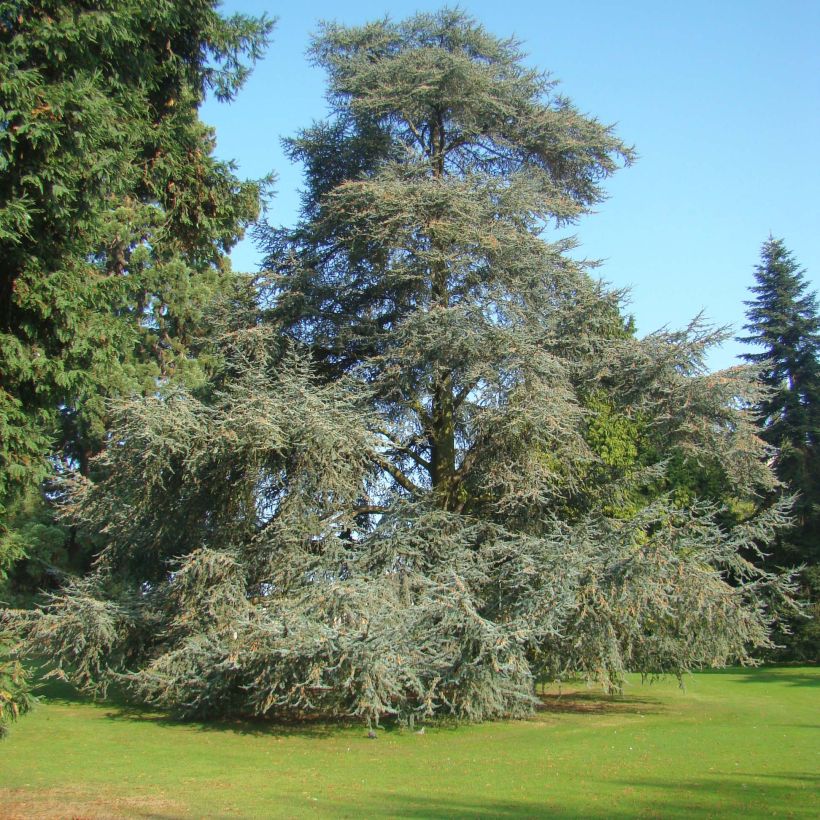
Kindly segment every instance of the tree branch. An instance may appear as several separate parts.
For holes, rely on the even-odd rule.
[[[425,459],[409,447],[398,442],[384,430],[378,430],[377,432],[386,438],[394,450],[398,453],[408,455],[419,466],[429,471],[431,468],[430,462]]]
[[[427,147],[422,133],[418,129],[408,116],[402,113],[402,117],[406,123],[408,128],[419,144],[423,151],[427,152]]]
[[[424,491],[408,478],[397,468],[387,460],[375,454],[372,459],[376,464],[387,472],[398,484],[409,492],[415,495],[421,494]]]
[[[481,379],[477,378],[470,383],[465,384],[463,388],[458,392],[454,398],[454,409],[460,407],[469,394],[477,385],[480,380]]]
[[[389,508],[378,505],[359,505],[361,506],[354,507],[352,511],[354,515],[371,515],[387,513]]]

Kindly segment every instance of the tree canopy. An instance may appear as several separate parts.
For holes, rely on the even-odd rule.
[[[223,20],[211,0],[188,0],[173,3],[142,0],[48,2],[0,2],[0,277],[0,505],[4,505],[49,473],[46,457],[59,450],[83,471],[105,434],[105,398],[151,387],[156,380],[191,367],[190,353],[215,292],[228,287],[227,252],[257,213],[258,186],[239,182],[228,165],[213,158],[213,133],[198,118],[197,109],[207,91],[230,100],[262,47],[270,24],[239,16]]]
[[[763,424],[761,434],[765,440],[780,449],[777,466],[779,476],[806,493],[801,506],[808,512],[817,499],[816,459],[820,428],[820,318],[815,292],[810,292],[805,275],[783,241],[770,238],[761,248],[761,263],[755,268],[755,284],[750,288],[755,298],[746,302],[748,323],[744,326],[749,334],[739,340],[762,349],[744,354],[743,358],[759,368],[761,381],[771,389],[757,406]]]
[[[655,675],[750,658],[753,648],[768,645],[769,601],[784,585],[745,558],[783,522],[782,507],[736,524],[710,498],[675,492],[674,465],[693,465],[746,499],[775,485],[748,406],[759,399],[751,367],[707,374],[703,352],[721,336],[701,325],[637,339],[614,294],[568,254],[573,242],[546,238],[554,226],[571,224],[604,196],[603,183],[633,152],[608,127],[577,111],[545,76],[527,67],[517,43],[492,36],[462,11],[445,10],[396,23],[386,19],[363,27],[323,26],[311,54],[328,73],[331,116],[290,140],[291,154],[307,168],[303,212],[295,229],[260,228],[268,259],[255,311],[220,332],[215,370],[200,385],[170,385],[152,395],[119,403],[110,443],[97,461],[99,476],[70,481],[68,515],[106,538],[94,571],[54,597],[45,611],[26,616],[30,644],[48,652],[74,681],[98,690],[115,681],[139,699],[187,714],[357,714],[371,722],[389,714],[410,721],[435,715],[482,719],[529,712],[537,678],[579,675],[617,688],[627,669]]]

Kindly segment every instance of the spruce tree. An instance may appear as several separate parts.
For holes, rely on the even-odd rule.
[[[780,508],[728,528],[714,502],[671,494],[669,463],[696,463],[744,497],[773,487],[767,452],[744,406],[758,397],[749,367],[707,374],[703,353],[719,336],[700,325],[637,340],[620,314],[620,301],[567,254],[571,242],[545,240],[550,226],[570,223],[603,198],[602,182],[632,153],[609,129],[577,111],[543,75],[526,67],[516,42],[495,38],[459,10],[354,28],[324,26],[312,55],[329,73],[332,116],[289,143],[308,171],[302,219],[294,230],[265,232],[270,273],[254,320],[222,335],[222,369],[196,390],[177,389],[122,405],[110,446],[100,458],[100,481],[74,480],[67,514],[108,539],[93,574],[56,595],[42,613],[24,615],[30,645],[57,659],[61,673],[94,690],[116,681],[136,698],[185,714],[359,715],[371,723],[391,714],[409,722],[440,714],[476,720],[530,712],[538,678],[580,675],[616,688],[628,669],[654,675],[723,664],[768,644],[769,602],[783,584],[743,557],[783,522]]]
[[[770,390],[757,405],[761,437],[778,450],[774,469],[787,490],[797,494],[793,509],[794,527],[773,545],[768,558],[769,565],[807,565],[801,576],[801,586],[810,603],[811,620],[796,619],[791,625],[797,634],[786,638],[790,652],[804,658],[817,658],[820,648],[817,620],[820,595],[820,452],[820,317],[815,293],[810,291],[805,274],[782,239],[769,238],[762,246],[760,263],[755,270],[754,299],[747,301],[747,335],[738,340],[761,349],[742,357],[759,370],[761,380]]]

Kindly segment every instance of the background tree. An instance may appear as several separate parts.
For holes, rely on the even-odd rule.
[[[741,496],[773,487],[765,450],[743,405],[757,398],[749,367],[708,375],[702,357],[717,335],[699,325],[638,340],[626,329],[618,300],[566,254],[571,242],[545,242],[547,227],[573,221],[603,196],[602,181],[632,154],[607,128],[576,111],[540,73],[527,69],[516,43],[491,36],[461,11],[445,11],[396,23],[386,20],[359,28],[326,26],[312,52],[329,74],[333,118],[302,133],[290,146],[308,170],[303,218],[295,230],[266,232],[272,275],[254,321],[223,336],[224,365],[205,386],[125,403],[97,480],[74,483],[70,513],[108,539],[95,572],[28,617],[29,641],[58,660],[65,675],[96,690],[116,680],[137,698],[188,714],[357,714],[375,722],[388,713],[408,720],[443,713],[473,719],[528,713],[538,677],[578,675],[617,687],[627,669],[653,674],[724,663],[767,643],[767,596],[780,592],[778,582],[741,554],[772,537],[781,509],[728,528],[714,503],[667,493],[672,458],[713,470]]]
[[[225,254],[257,212],[258,186],[238,182],[227,165],[212,158],[213,133],[198,120],[197,109],[207,91],[230,100],[248,71],[242,61],[258,57],[270,24],[243,17],[221,18],[210,0],[188,0],[179,3],[121,2],[25,2],[0,3],[0,123],[0,353],[4,363],[0,393],[2,457],[0,504],[13,498],[15,489],[29,487],[48,472],[46,457],[59,448],[84,471],[105,429],[105,397],[137,389],[192,366],[189,354],[211,300],[230,274]]]
[[[797,620],[791,623],[796,635],[785,637],[790,652],[804,659],[816,659],[820,653],[820,568],[820,394],[820,316],[815,293],[811,292],[804,273],[782,240],[771,238],[762,245],[760,264],[755,269],[754,299],[746,302],[748,323],[744,327],[750,334],[738,340],[763,349],[758,352],[744,354],[743,358],[755,366],[769,392],[757,405],[761,437],[779,450],[774,464],[777,475],[788,490],[798,493],[794,506],[795,526],[776,541],[768,557],[769,565],[791,566],[803,563],[807,565],[801,576],[802,591],[810,603],[811,621]]]
[[[198,118],[198,106],[209,91],[226,100],[234,95],[264,43],[270,24],[239,16],[224,20],[211,0],[188,0],[174,4],[127,0],[123,2],[10,2],[0,4],[0,249],[0,527],[21,519],[35,502],[30,493],[53,470],[55,456],[87,473],[90,456],[99,449],[107,427],[107,398],[153,388],[159,379],[202,380],[207,361],[196,356],[216,294],[233,287],[226,253],[258,212],[258,185],[238,182],[228,165],[213,158],[213,133]]]
[[[154,389],[169,378],[194,383],[205,380],[210,363],[202,351],[215,299],[235,285],[226,254],[258,211],[259,185],[237,181],[230,166],[213,158],[214,133],[198,119],[198,108],[207,92],[227,101],[236,93],[271,30],[269,22],[240,16],[222,19],[213,0],[160,3],[144,0],[16,0],[0,3],[0,388],[0,600],[21,599],[56,579],[44,572],[55,566],[82,568],[89,562],[89,540],[80,538],[76,527],[55,522],[49,506],[57,489],[50,483],[40,495],[42,483],[72,467],[88,474],[91,456],[101,448],[109,423],[109,398]]]

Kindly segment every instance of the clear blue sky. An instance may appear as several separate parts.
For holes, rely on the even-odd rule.
[[[820,0],[691,0],[685,2],[582,0],[560,3],[475,0],[459,4],[494,34],[521,38],[532,65],[549,71],[580,109],[617,128],[618,136],[637,147],[639,162],[616,175],[608,184],[609,199],[574,228],[584,257],[604,261],[597,273],[616,287],[631,288],[631,310],[642,334],[664,326],[681,327],[702,310],[714,324],[740,326],[760,247],[769,234],[784,238],[817,290],[820,278]],[[319,19],[356,25],[388,14],[396,20],[444,3],[367,1],[348,4],[324,1],[278,4],[264,0],[229,0],[222,10],[278,17],[272,44],[234,104],[207,103],[202,116],[217,129],[218,156],[235,160],[243,177],[260,177],[274,170],[279,180],[269,217],[273,223],[292,224],[297,214],[301,171],[284,157],[279,140],[325,115],[324,77],[303,56]],[[235,268],[257,270],[260,258],[248,240],[233,253]],[[713,369],[733,364],[741,346],[731,341],[709,359]]]

